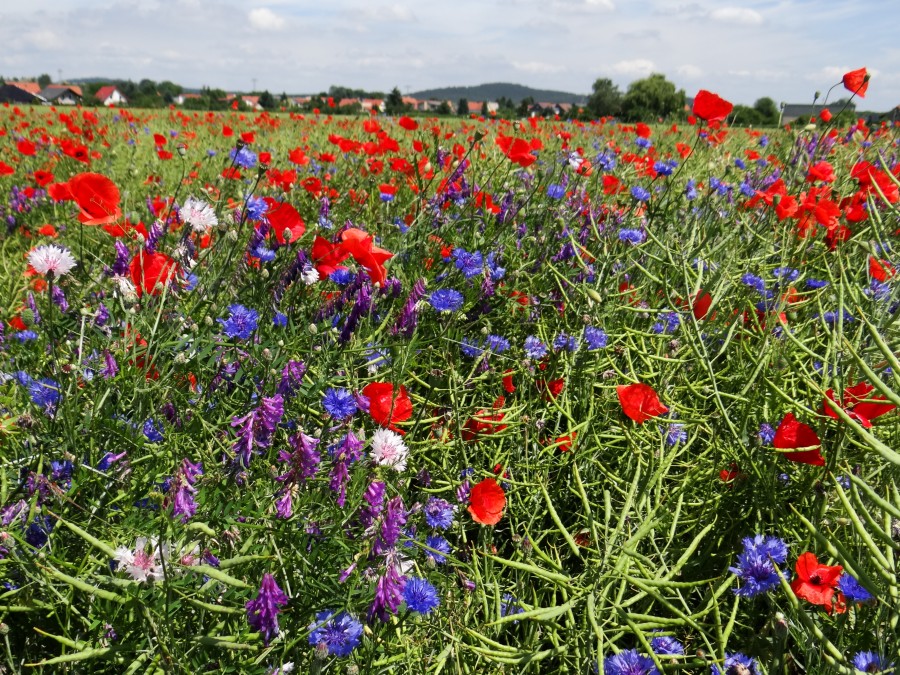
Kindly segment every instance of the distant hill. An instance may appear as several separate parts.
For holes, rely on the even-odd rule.
[[[502,97],[508,98],[517,104],[524,99],[530,97],[535,101],[543,102],[583,104],[587,99],[586,95],[560,91],[536,89],[521,85],[510,83],[488,83],[475,86],[463,86],[439,88],[413,92],[407,95],[419,99],[432,99],[457,101],[461,98],[465,98],[470,101],[495,101]]]

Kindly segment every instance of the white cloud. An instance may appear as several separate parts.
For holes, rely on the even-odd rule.
[[[42,29],[30,32],[25,35],[25,38],[30,45],[39,49],[50,50],[62,46],[62,43],[57,35],[51,30]]]
[[[704,73],[699,67],[688,64],[677,67],[677,73],[683,77],[691,79],[696,79],[702,77]]]
[[[712,20],[724,23],[729,23],[743,25],[759,25],[763,23],[763,18],[761,14],[754,10],[746,8],[736,7],[724,7],[711,11],[709,16]]]
[[[656,66],[653,61],[646,59],[636,59],[632,60],[627,60],[619,61],[610,68],[616,74],[627,76],[632,76],[645,77],[655,72]]]
[[[267,8],[258,8],[250,11],[248,17],[251,25],[255,28],[266,31],[279,30],[283,28],[285,23],[284,19]]]
[[[543,62],[533,61],[524,62],[514,61],[512,63],[514,69],[530,73],[557,73],[562,72],[567,69],[563,66]]]

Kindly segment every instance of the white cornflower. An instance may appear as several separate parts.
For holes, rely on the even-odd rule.
[[[372,435],[371,450],[372,457],[376,464],[394,469],[399,472],[405,471],[408,454],[408,449],[405,445],[401,436],[395,432],[385,429],[379,429]]]
[[[130,575],[135,580],[139,582],[152,582],[163,578],[163,568],[156,539],[149,540],[150,546],[150,552],[146,551],[148,539],[144,537],[138,537],[133,551],[124,546],[116,549],[115,561],[118,563],[119,569]]]
[[[306,285],[311,285],[315,283],[319,280],[319,273],[314,267],[310,266],[304,268],[301,274],[302,279]]]
[[[191,196],[187,198],[183,206],[179,212],[179,215],[183,223],[189,223],[194,231],[198,233],[204,233],[214,226],[218,225],[218,219],[212,207],[208,204]]]
[[[60,246],[49,244],[39,246],[31,250],[28,254],[28,262],[36,272],[42,275],[52,275],[56,278],[66,275],[76,266],[76,262],[70,251]]]

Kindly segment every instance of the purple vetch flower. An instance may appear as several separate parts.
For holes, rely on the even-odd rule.
[[[102,303],[100,303],[96,312],[94,320],[94,325],[98,327],[103,327],[109,321],[110,315],[108,308]]]
[[[116,256],[112,265],[111,270],[113,276],[129,276],[130,270],[131,255],[126,245],[121,240],[117,239],[115,243]]]
[[[275,479],[281,482],[298,483],[304,483],[310,478],[314,477],[321,461],[320,453],[315,449],[321,440],[310,436],[298,430],[296,434],[292,435],[289,440],[291,451],[279,450],[279,460],[288,464],[288,468],[286,472]]]
[[[271,397],[263,397],[260,406],[243,417],[234,417],[230,426],[239,428],[237,432],[238,437],[233,445],[235,463],[239,462],[244,469],[248,467],[255,449],[269,447],[276,428],[284,413],[284,403],[283,398],[279,393]]]
[[[349,465],[361,459],[364,443],[353,432],[349,432],[344,438],[330,449],[334,462],[331,473],[330,489],[338,494],[337,502],[339,506],[343,507],[346,500],[346,489],[349,478]]]
[[[395,555],[390,555],[387,561],[384,574],[377,579],[374,600],[369,612],[370,622],[375,616],[383,622],[388,621],[390,615],[396,613],[403,599],[403,595],[406,579],[402,574],[400,564]]]
[[[287,399],[292,398],[301,385],[303,376],[307,369],[305,364],[301,361],[289,360],[282,370],[282,375],[281,380],[276,390],[276,393]]]
[[[377,536],[372,549],[374,555],[382,555],[387,553],[396,546],[400,535],[402,526],[406,524],[407,520],[407,512],[403,503],[402,499],[399,495],[388,501],[378,536]]]
[[[149,231],[147,239],[144,248],[147,253],[154,253],[159,242],[165,232],[164,224],[158,220],[153,223]]]
[[[365,505],[360,508],[359,515],[360,526],[367,530],[372,526],[380,515],[384,507],[385,491],[385,483],[374,479],[369,485],[363,496]]]
[[[420,278],[415,283],[396,321],[390,330],[391,335],[401,335],[407,337],[412,335],[417,324],[418,316],[418,304],[425,294],[425,280]]]
[[[338,337],[338,344],[345,344],[349,341],[361,318],[371,310],[372,306],[371,290],[369,285],[365,284],[360,288],[355,301]]]
[[[66,313],[69,309],[69,305],[65,297],[64,291],[58,286],[53,286],[51,294],[51,298],[54,304],[59,308],[62,313]]]
[[[173,509],[172,516],[181,516],[181,522],[185,523],[196,513],[197,505],[193,498],[197,491],[194,485],[198,477],[203,474],[202,462],[194,463],[185,458],[170,485],[169,493],[172,498]]]
[[[115,377],[120,369],[112,353],[108,350],[104,350],[103,354],[104,366],[99,370],[99,374],[105,379],[110,379]]]
[[[275,503],[276,512],[276,516],[281,519],[289,519],[293,514],[292,496],[290,489],[286,489],[280,498],[277,499]]]
[[[263,577],[257,598],[246,603],[246,607],[248,622],[253,630],[261,633],[266,646],[280,632],[277,617],[280,612],[280,607],[287,604],[289,600],[285,593],[280,588],[271,574],[265,573]]]

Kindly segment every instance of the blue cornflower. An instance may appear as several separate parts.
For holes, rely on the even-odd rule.
[[[666,435],[666,441],[669,446],[674,446],[687,440],[687,434],[682,424],[673,423],[668,426],[668,429]]]
[[[445,530],[451,526],[454,520],[455,507],[445,500],[437,497],[431,496],[427,501],[423,509],[425,520],[429,527]]]
[[[503,266],[502,268],[497,260],[497,253],[492,251],[486,257],[484,262],[488,270],[491,281],[499,281],[504,278],[506,270]]]
[[[760,293],[765,293],[765,282],[761,277],[748,273],[741,276],[741,282],[745,285],[755,290]]]
[[[669,311],[663,313],[660,315],[661,321],[655,323],[651,329],[655,334],[666,333],[674,333],[680,326],[681,321],[680,316],[677,312]]]
[[[870,282],[870,287],[864,291],[866,295],[871,296],[874,300],[885,301],[891,299],[891,285],[886,282],[880,282],[873,278]]]
[[[517,598],[509,593],[505,593],[501,596],[500,611],[500,616],[503,617],[510,615],[519,614],[525,611],[521,606]]]
[[[756,195],[756,189],[746,180],[740,184],[739,191],[746,197],[752,197]]]
[[[309,640],[310,645],[317,646],[324,643],[330,655],[340,657],[348,656],[359,645],[363,632],[363,625],[347,612],[341,612],[336,615],[332,610],[324,610],[316,614],[316,621],[309,626],[310,631]]]
[[[757,436],[763,446],[770,446],[774,440],[777,431],[768,423],[761,423]]]
[[[822,316],[826,323],[833,325],[837,323],[842,319],[844,323],[850,323],[856,320],[854,318],[846,309],[843,312],[842,318],[837,311],[831,311],[825,312]]]
[[[435,587],[425,579],[410,576],[407,580],[403,590],[403,597],[409,610],[422,614],[428,614],[438,607],[440,603]]]
[[[483,271],[484,262],[482,254],[477,251],[470,253],[461,248],[455,248],[452,253],[455,263],[455,267],[460,270],[464,277],[468,279],[480,275]]]
[[[453,312],[459,310],[462,306],[464,302],[464,296],[458,291],[454,289],[440,289],[431,293],[428,299],[429,304],[436,310],[440,312]]]
[[[257,163],[257,157],[255,153],[247,147],[239,148],[234,148],[229,152],[229,157],[237,167],[245,169],[250,169],[255,167]]]
[[[644,242],[646,238],[646,233],[640,229],[624,228],[618,231],[618,240],[636,245]]]
[[[263,244],[261,244],[250,250],[250,255],[258,259],[264,263],[273,261],[276,257],[276,252],[268,248]]]
[[[652,145],[652,141],[647,138],[639,137],[635,139],[635,145],[643,149],[649,149]]]
[[[864,603],[873,600],[873,596],[869,591],[859,584],[857,579],[845,571],[839,579],[838,584],[839,590],[845,597],[847,601],[854,603]]]
[[[866,673],[875,673],[885,671],[894,665],[873,651],[858,652],[853,659],[854,667],[859,671]]]
[[[696,187],[696,181],[693,179],[689,179],[686,183],[685,192],[684,190],[685,196],[690,202],[698,197],[698,193]]]
[[[780,267],[774,269],[772,273],[776,277],[781,279],[789,283],[793,282],[798,278],[800,274],[799,270],[788,267]]]
[[[475,358],[484,352],[483,350],[478,342],[468,337],[463,337],[460,343],[460,351],[466,356],[470,358]]]
[[[583,338],[589,351],[601,349],[606,347],[608,342],[608,337],[604,330],[591,326],[585,326],[583,333]]]
[[[805,283],[807,288],[814,289],[820,289],[825,287],[829,285],[829,281],[814,279],[807,279]]]
[[[354,274],[347,268],[338,268],[328,276],[329,280],[341,286],[345,285],[354,279]]]
[[[234,304],[229,306],[230,316],[226,319],[216,319],[223,327],[223,331],[228,338],[248,339],[256,329],[259,315],[257,311],[252,309],[247,308],[239,304]]]
[[[654,662],[651,658],[641,655],[636,650],[632,649],[605,658],[603,664],[605,675],[659,675],[659,671],[655,666]]]
[[[255,221],[261,220],[268,210],[268,203],[261,197],[255,195],[248,197],[246,205],[246,214],[248,219]]]
[[[737,566],[728,569],[743,582],[742,586],[733,590],[736,594],[745,597],[753,597],[769,591],[780,584],[779,575],[775,563],[784,563],[787,556],[787,545],[777,537],[766,537],[757,534],[754,538],[743,538],[744,551],[738,555]]]
[[[650,645],[653,652],[659,655],[684,655],[684,646],[679,641],[672,637],[668,636],[659,636],[651,639]]]
[[[425,543],[428,548],[433,550],[426,550],[426,556],[434,561],[435,564],[442,564],[446,562],[446,555],[451,552],[451,548],[449,542],[443,537],[439,535],[428,535]]]
[[[574,336],[570,336],[563,332],[561,332],[554,338],[553,345],[554,350],[560,350],[564,349],[571,352],[576,351],[578,347],[577,340]]]
[[[759,675],[759,671],[756,663],[754,659],[741,653],[736,653],[732,654],[727,654],[724,663],[724,671],[720,671],[718,667],[714,665],[711,668],[711,675],[728,675],[733,672],[738,672],[736,667],[741,666],[751,675]]]
[[[562,199],[565,195],[565,189],[563,186],[556,184],[552,184],[547,187],[547,196],[552,199]]]
[[[666,162],[659,161],[654,164],[654,169],[658,175],[665,176],[669,176],[673,173],[674,167]]]
[[[280,312],[276,312],[273,317],[273,325],[280,327],[286,327],[288,323],[288,317],[284,313]]]
[[[153,418],[148,418],[145,422],[142,428],[143,433],[150,443],[161,443],[164,439],[162,424],[156,422]]]
[[[526,337],[524,344],[524,349],[526,356],[532,359],[542,359],[547,353],[547,348],[542,341],[533,335]]]
[[[38,334],[34,331],[30,330],[24,330],[22,331],[18,331],[11,334],[12,337],[18,340],[22,343],[25,343],[26,341],[35,340],[38,338]]]
[[[61,396],[58,383],[49,378],[42,378],[38,380],[30,380],[27,385],[29,391],[29,395],[33,403],[45,411],[52,412],[61,399]]]
[[[329,387],[325,392],[322,403],[326,411],[333,417],[340,420],[350,417],[356,413],[358,408],[352,393],[350,391],[341,388],[337,389]]]
[[[501,336],[491,334],[486,337],[485,346],[495,353],[502,353],[508,350],[510,347],[509,341]]]
[[[735,166],[741,170],[745,170],[746,168],[746,164],[740,158],[736,158],[734,162]]]
[[[646,189],[640,186],[633,186],[630,191],[631,196],[636,200],[642,202],[647,201],[651,198],[651,193]]]

